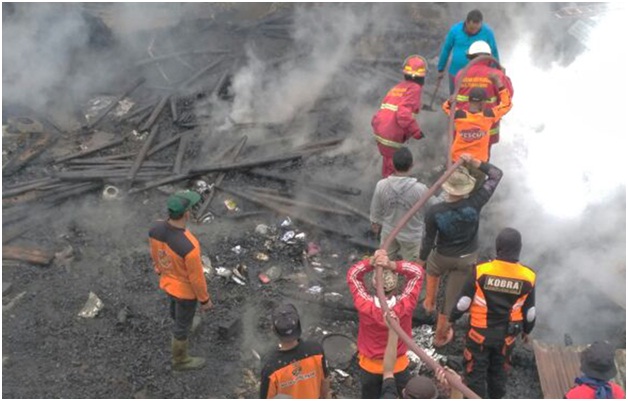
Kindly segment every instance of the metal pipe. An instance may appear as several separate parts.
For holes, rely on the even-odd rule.
[[[396,332],[399,337],[408,347],[412,351],[431,369],[435,372],[441,369],[440,365],[425,353],[401,327],[397,321],[390,318],[388,314],[389,310],[383,288],[383,274],[382,267],[376,266],[375,270],[377,295],[385,318],[392,329]],[[401,219],[382,244],[381,249],[388,249],[391,243],[398,233],[413,216],[441,186],[456,169],[464,162],[460,158],[456,163],[449,167],[447,170]],[[450,385],[462,392],[465,397],[470,398],[481,398],[461,382],[459,377],[445,370],[445,376]]]

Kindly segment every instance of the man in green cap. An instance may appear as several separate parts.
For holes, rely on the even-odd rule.
[[[188,356],[188,336],[196,309],[197,301],[201,304],[200,308],[203,312],[211,309],[213,305],[207,290],[207,284],[204,276],[199,243],[195,236],[186,228],[186,224],[190,218],[190,209],[202,199],[199,194],[193,191],[182,191],[171,195],[167,201],[167,206],[169,217],[166,221],[161,220],[154,223],[149,232],[149,242],[155,270],[160,277],[160,288],[164,290],[170,299],[170,313],[174,322],[172,344],[172,364],[173,370],[191,370],[204,368],[205,358]]]

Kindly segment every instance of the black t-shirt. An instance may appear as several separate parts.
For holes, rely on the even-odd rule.
[[[295,348],[285,351],[277,349],[273,351],[265,358],[261,376],[260,399],[272,398],[279,394],[287,394],[294,398],[320,398],[322,382],[328,375],[328,369],[322,346],[316,342],[300,340]]]

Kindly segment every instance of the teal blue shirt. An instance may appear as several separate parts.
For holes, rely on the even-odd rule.
[[[461,69],[465,67],[468,61],[466,53],[471,44],[478,40],[482,40],[488,43],[491,49],[492,55],[499,62],[499,56],[496,43],[492,29],[487,24],[483,23],[481,28],[476,34],[471,36],[466,33],[464,29],[464,20],[451,27],[443,45],[438,63],[437,70],[442,71],[444,70],[451,53],[452,59],[449,69],[449,73],[455,76]]]

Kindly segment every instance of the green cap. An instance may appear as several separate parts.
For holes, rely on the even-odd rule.
[[[175,215],[181,215],[201,200],[201,196],[197,192],[189,190],[178,192],[170,196],[167,201],[167,207],[170,212]]]

